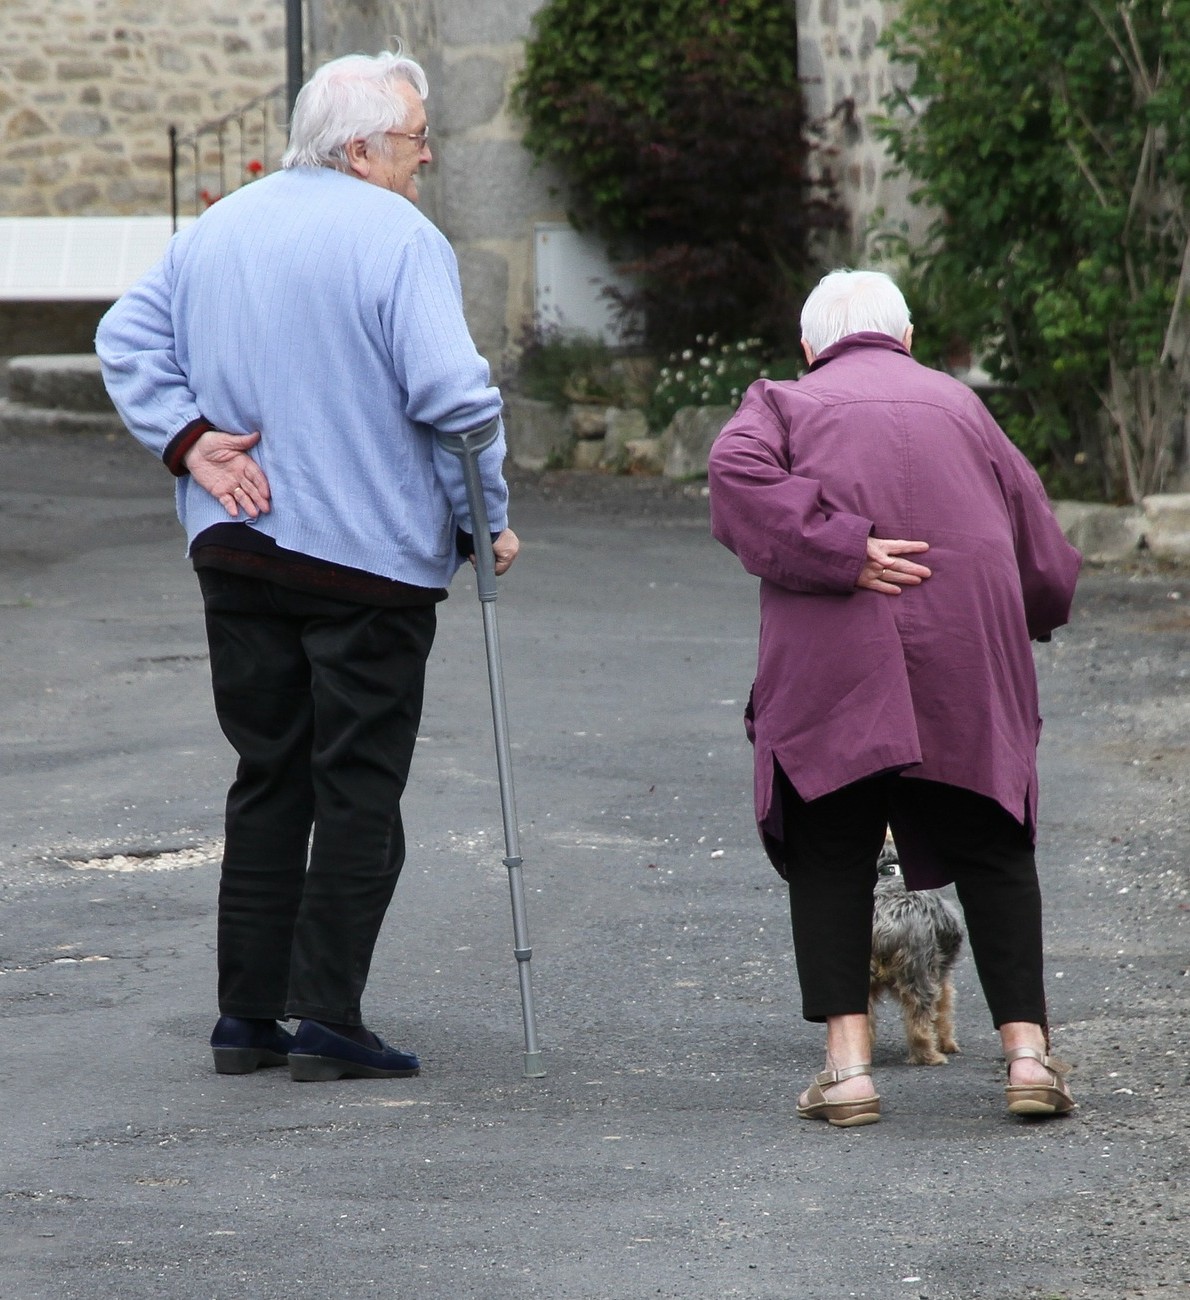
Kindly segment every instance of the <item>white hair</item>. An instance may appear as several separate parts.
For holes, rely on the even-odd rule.
[[[281,160],[282,168],[316,166],[347,170],[347,146],[353,139],[369,139],[404,127],[409,112],[405,100],[392,92],[395,82],[407,82],[424,101],[428,93],[428,83],[421,65],[401,55],[399,50],[372,55],[354,54],[341,57],[322,65],[309,79],[296,96],[290,127],[288,147]]]
[[[861,332],[877,332],[901,340],[910,325],[910,314],[903,295],[891,278],[882,272],[840,269],[826,274],[808,297],[801,312],[801,334],[816,355],[846,336]]]

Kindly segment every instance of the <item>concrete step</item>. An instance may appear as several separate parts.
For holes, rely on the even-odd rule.
[[[74,412],[114,416],[114,410],[103,384],[98,357],[91,353],[11,357],[7,364],[7,392],[9,405],[47,411]]]
[[[113,408],[106,413],[32,407],[0,399],[0,434],[22,436],[52,433],[99,434],[128,436],[122,421]]]

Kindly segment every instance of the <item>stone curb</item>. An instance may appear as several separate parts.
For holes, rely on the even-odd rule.
[[[1149,552],[1157,558],[1190,563],[1190,493],[1156,495],[1143,498],[1141,506],[1144,513],[1143,540]]]
[[[127,435],[126,427],[114,410],[105,413],[29,407],[0,399],[0,434],[16,436],[59,433],[83,435]]]
[[[1053,503],[1055,515],[1068,540],[1081,551],[1086,561],[1095,564],[1119,561],[1134,555],[1144,544],[1144,517],[1139,507],[1117,507],[1076,501],[1060,500]]]
[[[1190,563],[1190,493],[1156,495],[1144,497],[1140,506],[1123,507],[1071,501],[1054,502],[1055,514],[1067,537],[1083,554],[1088,563],[1099,564],[1123,561],[1144,553],[1158,559],[1183,564]]]
[[[115,414],[104,387],[99,360],[94,354],[13,356],[7,362],[8,398],[11,404],[46,410]]]

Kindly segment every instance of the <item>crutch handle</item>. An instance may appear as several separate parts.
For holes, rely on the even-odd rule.
[[[455,433],[434,429],[435,435],[444,449],[459,457],[464,457],[470,454],[479,454],[496,441],[500,430],[500,416],[495,416],[484,424],[471,429]]]
[[[498,415],[483,425],[457,433],[434,430],[442,448],[461,459],[468,501],[472,516],[472,532],[475,554],[477,587],[480,601],[486,603],[496,600],[495,560],[485,500],[478,465],[478,455],[497,439],[500,429],[500,421]]]

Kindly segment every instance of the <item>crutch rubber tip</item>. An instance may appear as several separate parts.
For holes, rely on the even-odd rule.
[[[542,1055],[540,1051],[524,1053],[524,1078],[538,1078],[545,1077],[546,1072],[542,1063]]]

